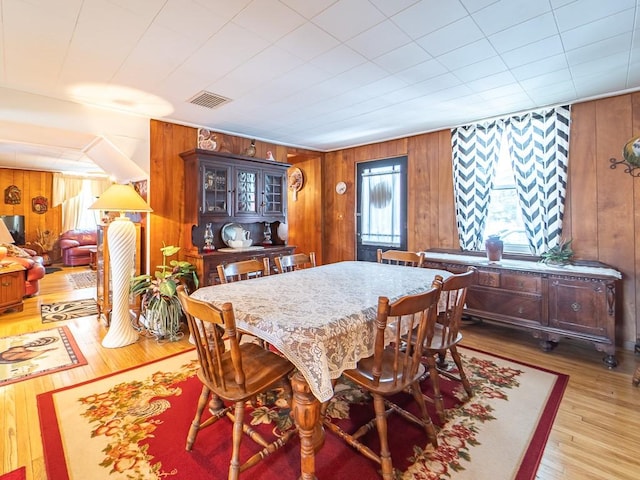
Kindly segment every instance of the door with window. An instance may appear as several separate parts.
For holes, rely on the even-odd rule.
[[[406,250],[407,246],[407,174],[407,156],[361,163],[357,164],[357,206],[356,217],[357,239],[357,260],[370,261],[376,261],[376,252],[378,248],[385,250],[391,249]]]

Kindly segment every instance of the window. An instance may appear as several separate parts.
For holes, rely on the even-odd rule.
[[[512,164],[509,154],[506,131],[502,136],[501,147],[495,173],[493,186],[491,190],[484,236],[485,241],[490,234],[499,234],[504,243],[504,251],[508,252],[529,254],[530,250],[525,231],[525,227],[518,198]]]

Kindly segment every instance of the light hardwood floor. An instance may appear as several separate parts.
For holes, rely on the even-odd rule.
[[[588,344],[565,340],[552,353],[544,353],[537,348],[537,341],[527,333],[484,323],[465,325],[463,344],[570,375],[570,379],[536,477],[543,480],[568,479],[604,479],[637,480],[640,476],[640,388],[631,385],[632,375],[640,360],[628,351],[618,351],[619,365],[614,371],[602,367],[601,354]],[[27,471],[27,480],[46,480],[36,400],[39,393],[88,380],[192,347],[186,339],[173,343],[159,344],[151,338],[142,338],[137,344],[117,349],[104,349],[99,342],[106,332],[105,324],[94,316],[53,324],[41,324],[40,304],[95,297],[94,289],[73,290],[65,275],[71,271],[81,271],[84,266],[46,275],[41,282],[41,293],[37,297],[25,300],[23,312],[0,314],[0,337],[48,328],[60,324],[67,324],[88,361],[88,365],[0,387],[0,430],[2,434],[0,445],[1,458],[0,473],[5,473],[24,465]]]

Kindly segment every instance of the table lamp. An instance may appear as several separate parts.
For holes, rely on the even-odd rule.
[[[3,221],[0,221],[0,263],[7,255],[8,250],[5,244],[13,244],[15,241],[7,227]]]
[[[129,302],[130,284],[133,270],[136,245],[136,230],[132,221],[125,216],[125,212],[151,212],[152,210],[143,198],[129,185],[113,184],[91,205],[90,209],[120,212],[120,216],[115,218],[109,225],[108,234],[108,249],[111,275],[112,295],[112,309],[109,329],[102,341],[103,346],[109,348],[117,348],[135,343],[138,339],[138,333],[132,326],[129,309]]]

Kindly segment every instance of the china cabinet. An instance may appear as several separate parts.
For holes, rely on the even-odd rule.
[[[215,220],[229,218],[239,222],[274,221],[284,221],[286,214],[286,174],[289,164],[275,161],[196,149],[180,154],[185,163],[185,177],[187,188],[185,192],[186,211],[195,214],[194,219],[198,225],[208,218]]]
[[[504,259],[496,263],[489,263],[483,254],[478,255],[442,250],[425,251],[424,267],[444,269],[456,273],[464,271],[470,266],[476,267],[476,282],[467,292],[465,311],[467,315],[529,330],[540,340],[540,346],[545,350],[553,349],[562,336],[592,342],[597,350],[605,353],[604,364],[611,368],[618,364],[615,356],[616,298],[616,283],[621,277],[621,273],[599,262],[577,262],[573,265],[563,266],[551,266],[531,260]]]
[[[184,259],[195,265],[201,286],[218,284],[217,265],[246,259],[268,257],[273,265],[275,256],[293,253],[295,247],[288,246],[277,235],[278,226],[286,223],[287,203],[287,171],[291,164],[222,152],[195,149],[182,153],[185,175],[185,222],[192,225],[191,244],[184,246]],[[231,248],[222,235],[223,229],[232,223],[247,232],[248,248]]]
[[[96,265],[96,296],[99,316],[104,315],[107,325],[109,325],[112,306],[112,297],[110,268],[108,244],[109,244],[109,237],[108,232],[109,224],[100,224],[97,227]],[[140,224],[136,223],[136,243],[134,269],[132,276],[140,275],[143,270],[143,261],[141,247],[141,241],[142,229]],[[139,314],[138,298],[130,295],[130,309]]]

